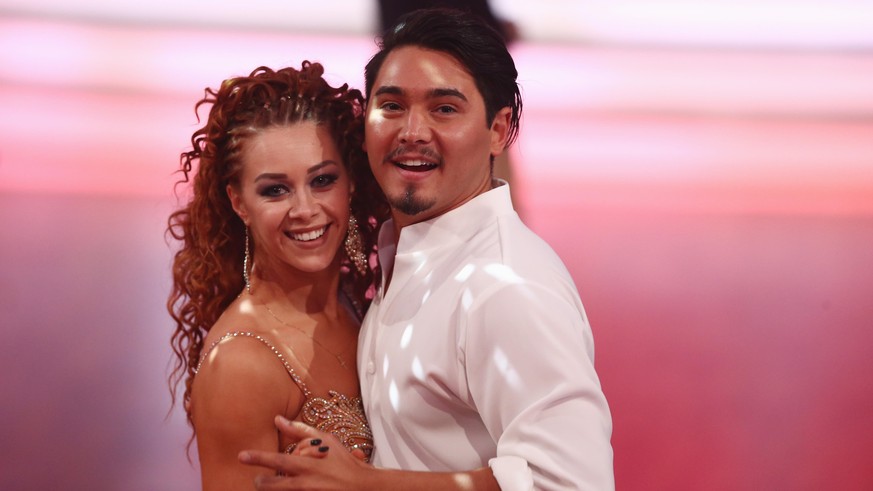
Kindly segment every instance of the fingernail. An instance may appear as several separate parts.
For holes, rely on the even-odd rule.
[[[324,453],[328,451],[329,449],[329,447],[327,446],[320,446],[318,450],[319,452]]]
[[[245,463],[250,462],[251,458],[251,454],[248,452],[244,451],[240,453],[239,452],[238,458],[240,461]]]
[[[319,439],[312,439],[310,442],[312,446],[316,446],[321,444],[323,440]]]
[[[288,425],[291,423],[288,419],[281,415],[278,415],[276,418],[278,422],[284,425]]]

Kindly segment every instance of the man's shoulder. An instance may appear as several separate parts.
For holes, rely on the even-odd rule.
[[[550,270],[555,267],[559,271],[566,271],[563,261],[547,241],[528,227],[517,217],[517,216],[513,219],[505,219],[498,222],[500,237],[500,249],[506,264],[521,268],[529,266],[537,269],[548,266]]]
[[[513,279],[549,284],[557,281],[561,283],[572,281],[564,263],[548,242],[528,228],[516,215],[498,218],[492,226],[486,227],[473,239],[458,249],[456,255],[457,267],[465,268],[470,272],[469,279],[474,280],[478,277],[486,281],[492,281],[495,276],[513,282]]]

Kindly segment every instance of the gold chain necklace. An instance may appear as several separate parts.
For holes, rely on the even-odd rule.
[[[285,326],[296,330],[302,333],[328,353],[334,356],[342,367],[347,370],[352,370],[347,365],[340,355],[333,352],[313,337],[313,336],[302,329],[296,326],[289,324],[277,316],[269,307],[266,303],[262,304],[269,314],[277,321]]]

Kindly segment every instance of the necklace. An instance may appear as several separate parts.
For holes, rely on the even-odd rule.
[[[267,312],[278,322],[287,327],[297,330],[306,336],[328,353],[334,356],[342,367],[347,370],[352,370],[347,365],[341,356],[333,352],[317,340],[310,334],[297,326],[289,324],[277,316],[269,307],[265,302],[263,305]]]

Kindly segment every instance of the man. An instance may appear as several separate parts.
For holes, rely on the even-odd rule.
[[[400,489],[613,489],[611,418],[594,368],[592,335],[572,280],[553,250],[524,226],[512,208],[507,184],[492,179],[493,158],[505,150],[517,134],[521,107],[516,68],[498,32],[467,16],[451,11],[419,11],[405,17],[382,41],[381,49],[366,66],[366,147],[373,173],[391,203],[393,219],[382,228],[379,253],[384,278],[360,331],[358,361],[362,396],[374,436],[374,468],[338,450],[311,458],[254,452],[240,454],[243,462],[271,467],[287,475],[259,480],[260,489]],[[330,440],[331,436],[279,421],[279,429],[296,439]]]

